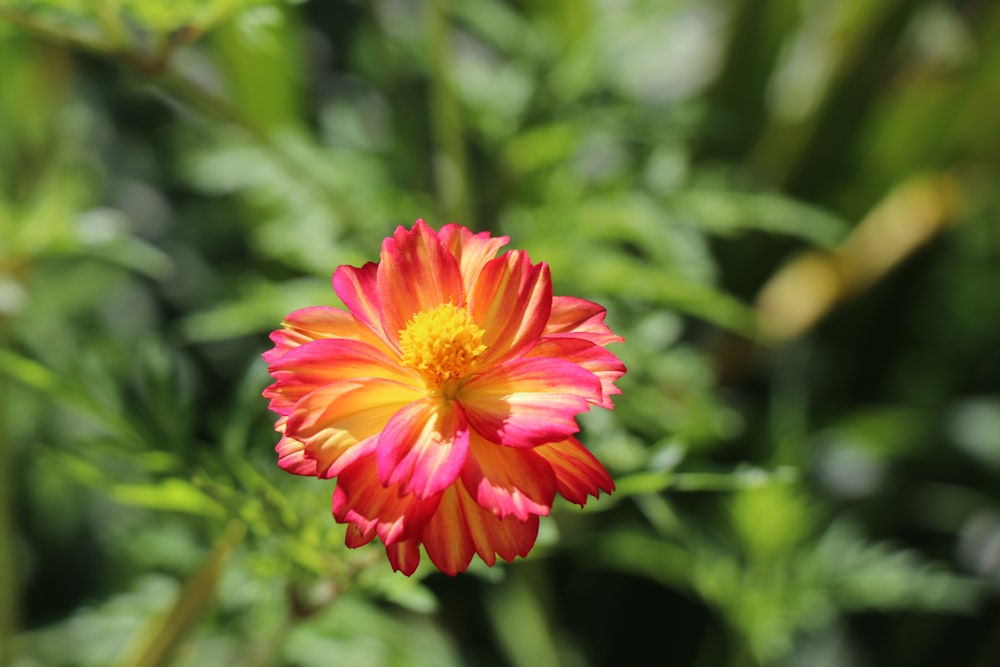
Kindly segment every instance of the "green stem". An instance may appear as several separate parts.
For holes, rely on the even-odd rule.
[[[215,602],[215,592],[231,556],[245,535],[246,529],[244,523],[234,520],[229,524],[206,560],[187,580],[174,603],[162,616],[152,619],[138,635],[118,667],[167,667],[180,647]]]
[[[61,30],[36,19],[30,15],[11,8],[0,7],[0,18],[9,22],[48,41],[68,47],[90,52],[121,62],[135,69],[146,72],[156,71],[160,65],[159,60],[153,60],[144,53],[130,50],[110,39],[105,42],[95,40],[68,30]],[[103,28],[108,27],[102,23]]]

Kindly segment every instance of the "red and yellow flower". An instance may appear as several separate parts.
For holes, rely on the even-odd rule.
[[[437,568],[452,575],[465,570],[476,553],[489,565],[527,554],[535,542],[540,517],[548,514],[557,492],[577,505],[615,487],[605,468],[576,438],[576,416],[593,405],[609,408],[625,366],[604,346],[621,340],[604,323],[604,308],[579,298],[553,296],[549,268],[545,263],[532,264],[524,250],[496,254],[509,240],[450,224],[436,232],[419,219],[410,230],[401,227],[383,242],[380,261],[357,268],[342,265],[333,276],[333,288],[347,309],[319,306],[293,312],[271,336],[275,347],[264,354],[275,382],[263,392],[278,417],[275,428],[282,436],[276,448],[280,467],[295,474],[336,479],[332,510],[336,521],[347,524],[346,544],[354,548],[379,537],[394,569],[411,575],[420,560],[420,544]]]

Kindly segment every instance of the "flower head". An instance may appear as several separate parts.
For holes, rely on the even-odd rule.
[[[347,309],[318,306],[293,312],[271,336],[275,346],[263,355],[275,382],[263,392],[276,415],[278,464],[290,473],[337,479],[333,497],[333,518],[348,525],[346,543],[353,548],[379,537],[394,569],[411,574],[419,563],[421,545],[438,569],[452,575],[465,570],[476,553],[488,564],[526,555],[536,540],[539,518],[548,514],[557,492],[578,505],[615,487],[607,471],[575,437],[577,415],[595,405],[609,408],[625,366],[604,346],[620,340],[603,322],[605,309],[584,299],[553,296],[548,265],[532,264],[524,251],[498,252],[509,240],[450,224],[436,232],[419,219],[410,230],[401,227],[383,243],[380,262],[336,269],[332,286]]]

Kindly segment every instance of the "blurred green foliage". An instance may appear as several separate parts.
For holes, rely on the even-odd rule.
[[[318,665],[931,665],[1000,663],[1000,352],[1000,121],[1000,5],[986,1],[813,2],[732,0],[520,1],[0,0],[0,666]],[[274,465],[271,419],[263,399],[265,334],[295,307],[336,302],[328,281],[335,266],[374,260],[381,238],[418,217],[493,230],[551,265],[557,291],[605,303],[628,368],[614,411],[586,414],[581,437],[614,472],[619,491],[584,510],[560,504],[528,560],[450,579],[423,566],[411,580],[391,573],[378,545],[349,551],[329,513],[330,486],[284,474]]]

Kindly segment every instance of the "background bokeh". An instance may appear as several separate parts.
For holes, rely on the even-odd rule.
[[[1000,120],[1000,4],[989,0],[373,0],[0,0],[0,666],[390,666],[809,665],[1000,665]],[[424,565],[412,579],[391,572],[379,545],[348,551],[329,511],[331,484],[284,474],[274,465],[272,420],[264,400],[266,335],[295,307],[337,303],[328,281],[335,266],[376,260],[381,239],[418,217],[496,232],[551,266],[557,292],[598,300],[627,342],[615,348],[630,368],[614,410],[585,414],[581,438],[611,469],[619,490],[585,508],[558,504],[528,559],[450,578]]]

